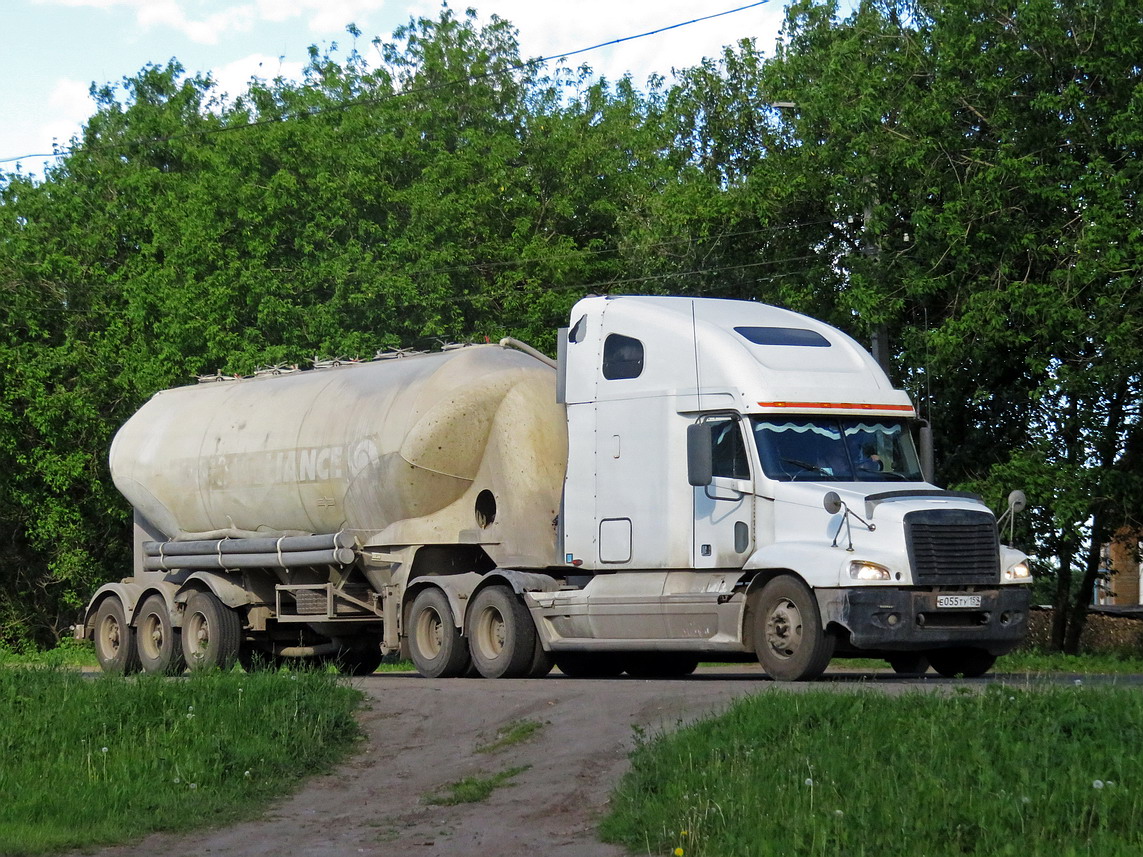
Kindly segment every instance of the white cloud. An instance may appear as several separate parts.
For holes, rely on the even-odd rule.
[[[278,57],[255,53],[233,61],[212,70],[211,75],[218,85],[218,92],[226,94],[231,101],[245,91],[251,78],[255,77],[268,81],[280,76],[287,79],[301,80],[304,63],[286,61]]]
[[[54,140],[62,147],[66,147],[72,136],[78,134],[80,127],[95,112],[95,106],[90,97],[88,83],[62,77],[56,81],[47,99],[47,113],[52,118],[42,124],[36,133],[37,139]]]

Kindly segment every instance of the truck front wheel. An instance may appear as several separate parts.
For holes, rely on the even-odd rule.
[[[142,604],[137,622],[136,641],[140,663],[144,673],[176,675],[185,669],[180,633],[174,629],[166,602],[161,595],[150,595]]]
[[[419,673],[428,678],[449,678],[464,675],[470,664],[470,657],[464,640],[455,624],[454,617],[446,595],[439,589],[431,587],[420,591],[414,599],[409,615],[409,654]]]
[[[771,678],[780,681],[798,681],[815,679],[823,673],[832,656],[836,640],[824,631],[817,603],[811,591],[801,580],[789,575],[781,575],[769,581],[753,599],[753,636],[755,651],[762,665]]]
[[[215,668],[229,669],[237,659],[241,644],[241,622],[237,613],[225,605],[210,592],[197,592],[189,598],[184,615],[182,639],[184,656],[187,664],[192,670]]]
[[[94,640],[96,657],[103,671],[114,674],[128,674],[138,671],[140,667],[139,657],[134,638],[134,630],[128,623],[124,607],[120,599],[115,596],[109,596],[101,602],[95,615],[94,628]]]
[[[469,606],[466,628],[473,663],[480,674],[487,678],[516,678],[528,675],[532,669],[536,642],[536,630],[528,610],[509,588],[501,586],[491,586],[478,593]]]

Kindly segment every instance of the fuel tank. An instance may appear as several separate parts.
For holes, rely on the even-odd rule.
[[[173,540],[350,532],[361,546],[480,543],[498,565],[541,567],[555,562],[555,525],[568,454],[564,407],[555,401],[555,370],[529,355],[496,345],[481,345],[422,355],[177,388],[157,393],[117,432],[109,455],[114,484],[146,520]]]

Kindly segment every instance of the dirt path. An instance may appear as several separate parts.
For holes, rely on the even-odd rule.
[[[654,733],[721,709],[737,697],[776,689],[755,665],[736,668],[705,668],[686,680],[572,680],[555,674],[544,679],[511,681],[433,680],[405,674],[378,675],[358,680],[371,706],[361,717],[366,736],[363,750],[335,773],[315,779],[259,819],[223,829],[178,835],[152,835],[134,844],[98,851],[98,857],[184,857],[188,854],[239,857],[302,855],[309,857],[389,857],[481,854],[509,857],[618,857],[625,851],[597,841],[594,828],[605,811],[609,792],[625,769],[636,725]],[[427,805],[422,797],[463,777],[489,774],[524,765],[531,766],[483,802],[447,807]],[[545,724],[530,739],[490,755],[475,752],[495,739],[498,728],[523,720],[535,720]],[[918,687],[919,682],[898,682],[884,676],[841,675],[810,685],[781,685],[782,690],[853,686],[854,680],[871,681],[883,688]]]

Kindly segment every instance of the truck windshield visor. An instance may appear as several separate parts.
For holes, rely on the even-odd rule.
[[[916,450],[906,424],[899,420],[872,421],[860,419],[806,418],[778,419],[767,417],[752,417],[752,428],[763,470],[769,478],[780,481],[874,482],[897,481],[923,481]]]

